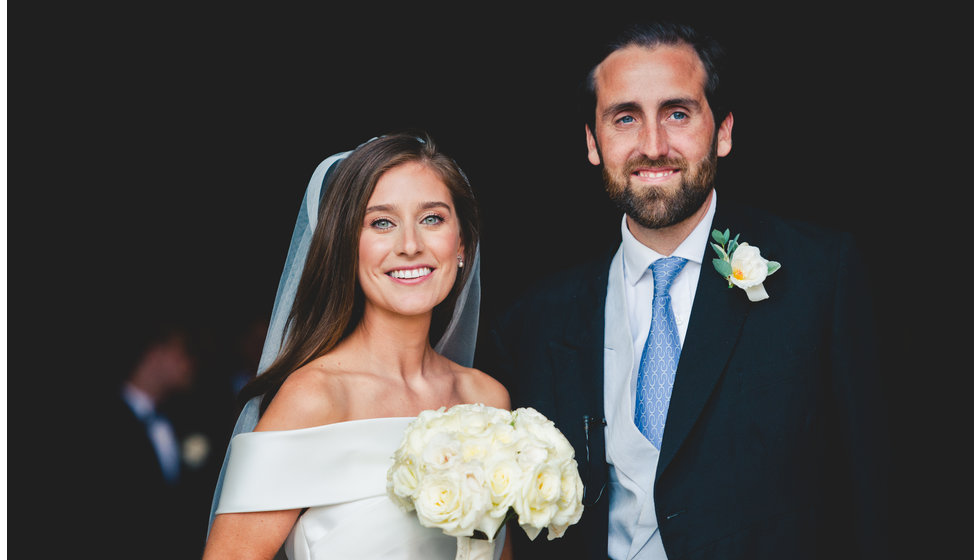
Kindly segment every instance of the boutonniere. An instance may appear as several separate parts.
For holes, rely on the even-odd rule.
[[[763,285],[764,280],[781,267],[780,263],[768,260],[762,257],[758,248],[747,243],[738,243],[738,234],[730,240],[730,233],[727,228],[723,233],[717,230],[712,230],[711,235],[715,242],[710,244],[719,257],[712,261],[715,268],[728,282],[728,287],[737,286],[745,291],[749,300],[754,302],[763,300],[769,297]]]

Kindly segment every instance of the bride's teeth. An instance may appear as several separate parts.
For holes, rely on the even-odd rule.
[[[427,267],[422,267],[422,268],[407,270],[395,270],[390,272],[389,275],[395,278],[404,279],[412,279],[425,276],[431,273],[431,269]]]

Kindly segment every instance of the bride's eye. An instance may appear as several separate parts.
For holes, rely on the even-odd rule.
[[[435,214],[425,216],[422,220],[421,223],[425,225],[437,225],[445,221],[445,220],[442,216]]]
[[[376,229],[386,230],[395,226],[389,219],[385,218],[379,218],[372,221],[370,225]]]

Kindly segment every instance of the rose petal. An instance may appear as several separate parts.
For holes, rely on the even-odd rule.
[[[769,297],[762,283],[758,284],[744,289],[750,301],[755,302],[763,300]]]

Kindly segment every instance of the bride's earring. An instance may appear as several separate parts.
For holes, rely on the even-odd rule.
[[[459,268],[462,268],[464,265],[463,259],[461,255],[457,255],[458,265]]]

